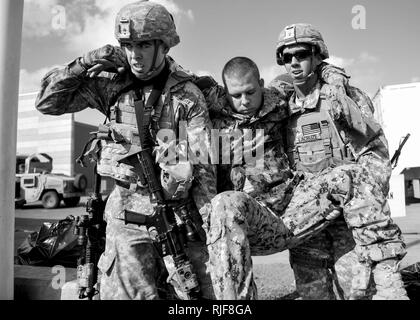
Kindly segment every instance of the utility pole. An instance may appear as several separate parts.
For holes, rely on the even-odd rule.
[[[24,0],[0,0],[0,131],[0,241],[0,300],[13,300],[14,296],[14,231],[15,227],[14,200],[16,153],[17,125],[18,105],[18,97],[20,62],[22,31],[23,12]]]

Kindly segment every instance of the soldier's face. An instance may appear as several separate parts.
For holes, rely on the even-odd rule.
[[[126,42],[121,45],[124,50],[125,50],[128,62],[130,65],[132,73],[138,78],[141,79],[145,78],[153,66],[153,57],[156,48],[157,52],[155,66],[160,66],[162,63],[168,50],[163,45],[161,42],[156,42],[156,47],[154,41],[143,41],[139,42],[129,41],[131,42]]]
[[[313,71],[314,66],[313,59],[314,57],[311,50],[311,46],[304,44],[298,44],[286,47],[283,51],[283,58],[285,65],[285,67],[290,76],[293,78],[294,82],[299,82],[303,80]]]
[[[246,115],[253,115],[257,112],[260,107],[262,103],[263,97],[263,89],[264,83],[263,79],[258,79],[252,72],[248,72],[245,76],[234,75],[230,75],[225,77],[225,84],[229,102],[234,110],[238,113]]]

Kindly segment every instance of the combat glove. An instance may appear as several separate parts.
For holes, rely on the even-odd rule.
[[[122,73],[128,68],[128,64],[125,52],[122,48],[114,46],[108,44],[98,49],[93,50],[87,53],[81,58],[79,62],[83,68],[87,71],[87,76],[93,77],[99,74],[100,72],[105,71],[117,73]]]

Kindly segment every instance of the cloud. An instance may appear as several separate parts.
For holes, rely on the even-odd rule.
[[[129,3],[133,3],[133,0],[122,0],[118,1],[110,0],[73,0],[69,1],[59,0],[25,0],[23,37],[26,38],[56,36],[60,37],[67,49],[74,53],[80,53],[93,48],[96,48],[108,43],[112,44],[116,42],[114,35],[114,20],[116,15],[120,8]],[[173,0],[156,0],[154,1],[163,5],[173,14],[176,25],[185,17],[190,21],[194,21],[194,15],[192,10],[182,8]]]
[[[284,67],[277,65],[273,65],[266,67],[262,67],[260,70],[261,78],[265,79],[264,80],[265,85],[267,85],[277,76],[284,73],[285,71]]]
[[[194,21],[195,20],[193,12],[190,8],[189,10],[186,11],[186,16],[192,21]]]
[[[367,52],[362,52],[359,57],[358,59],[359,61],[357,62],[366,63],[374,63],[379,61],[379,57],[378,59],[377,57],[372,55]]]
[[[414,76],[416,77],[412,77],[410,80],[411,83],[418,82],[420,82],[420,77],[418,76]]]
[[[332,55],[326,61],[330,63],[340,67],[345,68],[356,65],[356,64],[365,63],[375,63],[379,61],[377,57],[372,55],[367,52],[362,52],[355,58],[348,58],[340,57]]]
[[[48,36],[54,33],[55,31],[52,27],[51,20],[52,22],[52,11],[58,4],[58,0],[44,0],[40,1],[34,0],[25,0],[24,4],[23,23],[23,29],[22,31],[23,37],[31,38],[34,37],[43,37]]]
[[[19,92],[20,94],[25,93],[31,93],[40,90],[40,86],[41,80],[46,73],[51,70],[55,66],[51,66],[30,72],[25,69],[21,69],[20,71]]]
[[[345,68],[353,64],[355,60],[356,59],[350,58],[345,58],[332,55],[325,61],[336,66],[343,68]]]

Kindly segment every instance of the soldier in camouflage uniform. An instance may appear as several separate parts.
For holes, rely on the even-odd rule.
[[[153,238],[145,226],[124,225],[124,208],[151,215],[153,207],[147,185],[142,184],[141,171],[136,157],[140,144],[134,107],[139,98],[147,103],[154,92],[158,92],[157,100],[149,110],[151,121],[142,125],[149,127],[157,157],[163,158],[168,146],[166,132],[178,133],[181,121],[184,125],[184,137],[176,137],[180,151],[185,150],[186,142],[193,151],[194,146],[209,148],[210,122],[203,93],[192,83],[192,75],[178,65],[166,53],[180,41],[171,14],[162,6],[152,2],[136,2],[123,7],[116,16],[115,35],[121,46],[117,47],[109,45],[90,52],[62,67],[53,69],[42,80],[42,86],[36,101],[36,109],[45,114],[58,115],[80,111],[88,107],[97,109],[110,119],[109,124],[99,126],[97,139],[93,141],[87,154],[97,161],[97,170],[100,175],[114,178],[116,185],[108,199],[104,215],[107,223],[105,252],[101,256],[98,266],[101,271],[100,299],[147,299],[170,298],[171,291],[166,282],[168,273],[153,243]],[[202,223],[200,213],[206,212],[205,208],[216,194],[216,183],[214,166],[199,161],[181,162],[177,164],[170,163],[165,160],[159,161],[162,184],[167,199],[176,206],[187,205],[192,218],[199,230]],[[201,280],[202,291],[205,297],[212,298],[211,285],[209,290]],[[198,276],[203,280],[206,276],[206,270],[200,267]]]
[[[335,175],[328,171],[320,173],[315,179],[301,180],[300,175],[294,175],[289,167],[287,156],[283,147],[283,130],[288,113],[286,94],[275,89],[264,89],[257,66],[250,59],[243,57],[235,57],[228,62],[223,71],[224,87],[215,87],[207,94],[210,113],[214,129],[218,129],[221,136],[233,138],[229,148],[222,144],[218,172],[218,195],[212,201],[212,209],[207,227],[209,231],[207,240],[210,259],[210,271],[216,296],[223,299],[257,299],[257,290],[253,278],[251,255],[266,255],[294,247],[329,225],[329,221],[337,217],[337,210],[330,198],[334,197],[343,199],[343,203],[350,201],[350,177],[345,175]],[[326,65],[321,71],[326,75],[334,74],[334,68]],[[256,159],[251,159],[245,155],[247,151],[256,155]]]
[[[338,272],[346,268],[336,262],[341,259],[347,264],[346,252],[353,256],[351,260],[357,262],[354,266],[350,299],[364,298],[372,272],[376,291],[373,299],[408,299],[398,269],[398,263],[406,253],[400,229],[391,219],[389,207],[386,198],[389,188],[389,180],[391,172],[387,143],[382,130],[372,117],[373,109],[369,98],[357,88],[349,87],[346,77],[336,74],[331,76],[332,81],[327,85],[318,76],[316,70],[328,56],[328,51],[319,32],[307,24],[294,24],[285,28],[280,34],[277,46],[277,60],[280,65],[285,65],[287,71],[292,78],[295,91],[289,101],[290,118],[287,127],[287,151],[292,167],[303,174],[307,179],[311,179],[321,172],[329,172],[336,176],[351,176],[353,198],[345,204],[341,199],[336,199],[343,207],[345,221],[339,219],[304,244],[291,250],[290,260],[294,271],[298,290],[303,299],[334,299],[332,285],[335,275],[334,270]],[[352,253],[352,245],[352,236],[356,245]],[[299,187],[295,192],[308,191]],[[358,260],[354,259],[356,253]]]

